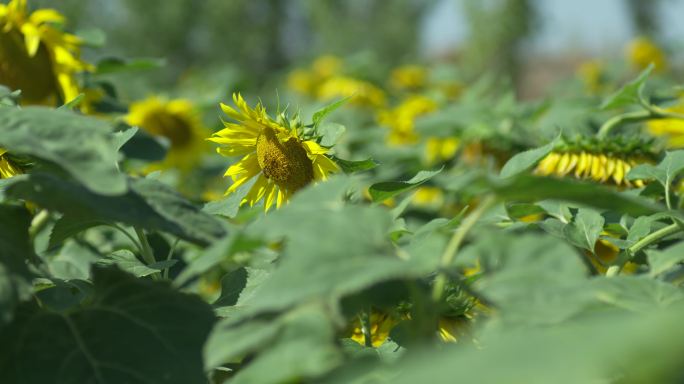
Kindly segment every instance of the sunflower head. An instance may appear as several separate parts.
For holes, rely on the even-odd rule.
[[[376,348],[379,347],[386,342],[392,329],[399,323],[400,319],[387,311],[382,310],[372,309],[369,317],[368,332],[371,338],[371,345]],[[366,343],[363,325],[358,316],[351,322],[350,329],[350,338],[354,341],[361,345],[366,345]]]
[[[667,146],[671,148],[680,148],[684,147],[684,120],[676,118],[665,118],[661,119],[648,120],[647,124],[647,129],[649,133],[655,136],[664,137],[667,141]],[[665,111],[680,114],[684,114],[684,98],[681,98],[677,104],[665,109]]]
[[[380,111],[377,116],[377,122],[390,128],[390,132],[387,138],[388,143],[392,145],[402,145],[413,144],[417,142],[419,138],[418,134],[414,130],[415,119],[436,110],[438,106],[436,102],[426,96],[418,95],[413,95],[407,98],[394,108]]]
[[[256,179],[243,199],[242,204],[248,203],[252,206],[263,199],[266,211],[274,204],[279,207],[288,200],[289,196],[312,182],[326,179],[332,173],[336,172],[340,169],[329,156],[330,149],[319,145],[314,137],[304,137],[303,130],[298,117],[290,118],[281,113],[276,121],[268,115],[260,102],[253,108],[248,105],[240,94],[234,94],[233,99],[237,109],[224,104],[220,108],[235,122],[224,122],[225,128],[213,135],[209,140],[219,144],[218,153],[228,157],[242,156],[241,160],[229,167],[225,174],[233,179],[233,183],[227,190],[227,194],[234,193],[249,180]]]
[[[400,90],[415,90],[426,86],[428,74],[426,68],[416,65],[406,65],[397,68],[392,71],[390,75],[390,83],[393,88]]]
[[[92,66],[80,59],[80,48],[82,41],[77,37],[64,32],[60,29],[65,20],[61,14],[52,9],[41,9],[29,14],[27,11],[26,0],[13,0],[6,4],[0,4],[0,83],[14,90],[22,90],[22,104],[54,104],[67,102],[78,96],[80,90],[76,77],[76,73],[92,70]]]
[[[654,162],[655,156],[651,149],[651,142],[638,139],[631,139],[616,137],[608,141],[591,138],[582,138],[572,141],[565,141],[540,161],[535,170],[536,174],[545,175],[551,175],[591,180],[601,183],[627,187],[644,187],[643,180],[628,181],[625,177],[635,165]]]
[[[165,100],[157,97],[151,97],[144,100],[132,103],[129,109],[129,113],[125,119],[128,124],[140,127],[152,135],[163,138],[169,142],[169,149],[162,168],[171,167],[177,167],[186,170],[196,163],[204,149],[204,138],[208,134],[201,122],[200,116],[191,101],[184,99]]]
[[[7,152],[4,148],[0,148],[0,179],[4,179],[12,177],[19,174],[23,173],[21,167],[12,160],[9,156]]]
[[[664,72],[667,68],[667,60],[666,55],[662,49],[654,42],[650,39],[645,37],[640,37],[631,41],[626,50],[627,56],[628,59],[633,66],[639,69],[643,69],[652,63],[654,64],[654,70],[657,72]]]

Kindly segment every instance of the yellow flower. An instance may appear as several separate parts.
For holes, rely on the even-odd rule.
[[[596,270],[601,274],[605,274],[609,265],[613,263],[617,259],[620,249],[609,241],[604,239],[600,239],[596,241],[594,248],[594,253],[585,250],[585,255]],[[632,274],[637,270],[638,266],[636,263],[630,261],[625,264],[622,269],[622,274]]]
[[[168,140],[169,148],[166,157],[162,163],[155,168],[169,168],[174,167],[184,170],[188,170],[194,166],[200,158],[206,147],[205,138],[209,133],[203,126],[198,112],[190,100],[182,99],[165,100],[158,97],[151,97],[131,104],[129,108],[129,113],[125,118],[127,123],[133,126],[138,126],[154,136],[161,137]]]
[[[390,127],[390,132],[387,138],[389,144],[394,145],[404,145],[416,143],[419,139],[418,134],[414,132],[414,126],[416,118],[427,114],[437,109],[437,103],[427,97],[420,95],[412,95],[406,99],[400,104],[392,109],[380,111],[377,117],[378,122],[382,125]]]
[[[642,69],[646,68],[649,64],[653,63],[655,72],[664,72],[667,68],[667,59],[665,54],[662,49],[651,40],[645,37],[639,37],[630,42],[630,43],[627,47],[627,57],[631,64],[637,68]]]
[[[419,207],[430,208],[437,208],[442,206],[444,202],[444,194],[440,188],[428,186],[422,186],[417,188],[415,194],[413,195],[412,202],[415,205]]]
[[[23,173],[18,165],[14,164],[7,156],[7,152],[4,148],[0,148],[0,179],[4,179],[12,177],[19,174]]]
[[[373,309],[370,315],[369,333],[371,337],[372,346],[376,348],[382,345],[388,338],[391,331],[399,321],[397,318],[386,312]],[[351,334],[350,338],[361,345],[365,345],[365,336],[363,330],[361,321],[357,318],[351,323]]]
[[[340,58],[332,55],[323,55],[315,60],[312,65],[313,72],[317,75],[318,78],[325,79],[338,74],[342,66],[342,62]]]
[[[465,315],[454,317],[440,317],[438,320],[438,334],[441,340],[445,342],[456,343],[460,337],[467,335],[470,319]]]
[[[427,79],[427,72],[425,68],[415,65],[405,65],[395,69],[391,72],[390,83],[392,87],[401,90],[413,90],[421,88],[425,86]]]
[[[598,60],[590,60],[581,64],[577,70],[577,74],[583,82],[585,87],[590,94],[596,94],[605,89],[606,85],[604,64]]]
[[[441,137],[430,137],[426,139],[425,153],[425,157],[427,165],[433,165],[437,163],[447,161],[454,157],[460,145],[460,139],[455,137],[439,138]]]
[[[667,138],[667,145],[672,148],[679,148],[684,147],[684,119],[670,118],[666,118],[662,119],[655,119],[647,122],[647,128],[650,133],[655,136],[663,136]],[[684,100],[681,100],[677,105],[665,109],[665,111],[680,114],[684,114]]]
[[[76,77],[77,72],[92,71],[93,67],[80,59],[80,47],[82,42],[78,37],[64,32],[59,28],[65,21],[61,14],[51,9],[41,9],[27,15],[26,0],[13,0],[6,4],[0,4],[0,83],[14,90],[22,90],[22,104],[58,104],[70,101],[79,95],[80,90]]]
[[[643,187],[644,184],[642,180],[627,181],[624,176],[637,164],[649,162],[641,158],[632,158],[624,156],[616,156],[608,154],[594,153],[583,151],[577,152],[551,152],[545,158],[540,161],[535,170],[536,174],[544,175],[569,176],[581,179],[593,180],[602,183],[630,187]]]
[[[310,70],[306,69],[297,69],[291,72],[287,78],[288,87],[296,92],[315,97],[318,93],[318,88],[329,78],[339,73],[342,66],[342,61],[337,57],[330,55],[325,55],[316,59],[313,63]]]
[[[233,100],[238,110],[221,103],[222,111],[238,123],[224,122],[225,128],[213,135],[209,140],[222,145],[216,150],[220,154],[228,157],[243,156],[242,159],[228,168],[224,176],[231,176],[233,183],[225,194],[234,193],[241,186],[253,178],[258,178],[240,204],[248,203],[252,206],[263,198],[266,212],[275,203],[278,208],[288,200],[289,196],[313,181],[327,179],[330,174],[339,170],[337,164],[326,155],[331,151],[312,140],[305,140],[299,137],[296,127],[289,129],[270,118],[260,102],[252,109],[239,94],[233,94]]]
[[[353,78],[344,76],[334,76],[323,82],[317,90],[317,98],[323,101],[346,97],[351,97],[350,103],[359,106],[382,107],[386,104],[386,97],[383,90],[368,82]]]

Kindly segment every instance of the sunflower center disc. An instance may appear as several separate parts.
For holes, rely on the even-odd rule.
[[[275,182],[280,187],[292,192],[302,188],[313,180],[313,165],[301,143],[295,138],[289,138],[285,143],[281,143],[278,139],[273,129],[266,127],[257,139],[257,154],[258,162],[265,176]]]

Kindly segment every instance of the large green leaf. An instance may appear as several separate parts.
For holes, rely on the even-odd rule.
[[[25,208],[16,206],[0,205],[0,326],[12,319],[15,306],[22,300],[27,299],[31,292],[30,273],[26,264],[29,259],[36,258],[34,251],[29,241],[28,229],[31,221],[31,216]]]
[[[7,383],[169,383],[185,384],[205,382],[201,350],[214,322],[214,316],[209,306],[198,298],[171,290],[168,285],[139,279],[118,270],[95,268],[93,272],[94,294],[82,308],[65,312],[55,312],[41,309],[32,304],[25,305],[12,324],[0,332],[0,337],[3,347],[0,353],[0,381]]]
[[[119,222],[145,229],[171,233],[183,239],[203,245],[209,244],[226,233],[218,220],[204,212],[163,183],[150,179],[128,179],[129,191],[122,196],[105,196],[97,194],[70,180],[63,180],[47,173],[36,173],[29,175],[14,176],[7,184],[5,192],[8,196],[25,199],[46,208],[87,221]]]
[[[642,96],[643,89],[648,78],[654,67],[652,63],[639,74],[637,78],[629,82],[616,92],[607,97],[605,101],[601,104],[601,109],[612,109],[637,104]]]
[[[380,202],[406,191],[416,188],[441,172],[442,168],[434,171],[420,171],[412,178],[406,181],[398,181],[382,182],[374,184],[369,188],[369,193],[373,201]]]
[[[255,294],[250,303],[250,312],[271,311],[289,308],[301,302],[317,299],[333,301],[382,281],[404,277],[414,277],[426,275],[435,267],[434,259],[408,256],[400,257],[387,236],[393,223],[391,212],[379,206],[362,206],[346,204],[343,199],[352,184],[350,178],[338,176],[325,183],[310,187],[298,193],[287,207],[271,214],[249,228],[249,232],[275,239],[286,239],[284,249],[278,266]]]
[[[504,178],[510,177],[525,171],[529,169],[545,156],[552,151],[557,143],[558,137],[545,145],[540,147],[519,153],[506,162],[499,175]]]
[[[563,228],[563,232],[568,241],[574,245],[585,249],[594,253],[595,244],[598,239],[600,234],[603,229],[604,219],[598,212],[590,209],[580,209],[572,222],[568,224]]]
[[[28,107],[23,109],[5,108],[0,109],[0,146],[16,154],[33,156],[55,164],[92,191],[104,195],[121,195],[127,191],[126,177],[117,169],[118,143],[110,125],[103,120],[82,116],[72,112],[63,110],[56,110],[40,107]]]

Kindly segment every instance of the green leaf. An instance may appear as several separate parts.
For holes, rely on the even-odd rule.
[[[105,266],[111,265],[115,265],[124,271],[129,273],[137,277],[142,277],[163,271],[165,269],[172,267],[178,260],[166,260],[147,265],[138,259],[131,251],[125,250],[120,250],[112,253],[105,258],[98,260],[97,264]]]
[[[420,171],[412,178],[406,181],[400,181],[382,182],[371,185],[369,191],[371,198],[374,202],[380,202],[397,195],[415,188],[421,185],[442,171],[443,167],[434,171]]]
[[[592,281],[591,288],[595,290],[595,295],[600,302],[604,305],[609,305],[614,307],[644,314],[651,313],[659,309],[666,308],[676,304],[682,304],[684,301],[684,293],[680,288],[668,283],[656,280],[643,276],[617,276],[610,278],[601,278]]]
[[[684,261],[684,242],[680,242],[661,250],[648,250],[646,251],[648,262],[650,269],[649,274],[653,277],[658,276],[668,271],[668,270]]]
[[[590,209],[584,209],[580,208],[573,221],[565,226],[563,229],[563,233],[569,242],[581,248],[594,252],[595,243],[598,239],[603,227],[605,220],[598,212]]]
[[[651,64],[639,74],[637,78],[624,85],[621,89],[606,98],[600,108],[604,110],[623,107],[639,103],[642,96],[643,89],[646,81],[654,68],[653,64]]]
[[[372,169],[380,164],[372,159],[368,159],[357,161],[344,160],[333,156],[333,159],[342,170],[345,173],[352,173],[364,171]]]
[[[212,305],[215,306],[234,306],[238,301],[240,294],[247,284],[247,270],[244,268],[239,268],[234,271],[223,276],[221,280],[221,293],[219,297]]]
[[[181,384],[205,382],[201,351],[214,322],[214,316],[210,307],[197,297],[173,291],[165,284],[136,278],[119,270],[95,268],[93,272],[93,294],[82,308],[65,312],[56,312],[42,309],[31,303],[27,303],[10,326],[0,331],[0,341],[3,346],[0,356],[0,381],[8,383],[89,383],[176,383]]]
[[[146,70],[156,69],[164,67],[166,64],[166,59],[152,58],[124,59],[111,57],[109,58],[101,59],[97,64],[95,74],[99,75],[123,72],[128,72]]]
[[[119,172],[117,167],[118,151],[115,137],[109,124],[102,120],[78,115],[70,111],[54,110],[41,107],[27,107],[22,109],[4,108],[0,109],[0,145],[14,154],[33,156],[55,164],[92,191],[104,195],[120,195],[126,192],[127,188],[125,175]]]
[[[120,196],[104,196],[96,194],[69,180],[64,180],[49,174],[35,174],[15,176],[7,184],[5,192],[10,197],[34,202],[42,207],[60,212],[66,215],[86,221],[102,221],[110,223],[118,222],[144,229],[171,233],[183,239],[202,245],[206,245],[222,237],[225,233],[222,225],[217,219],[203,212],[197,207],[166,185],[151,179],[129,179],[129,192]]]
[[[331,147],[336,144],[339,139],[344,133],[346,130],[345,126],[335,123],[322,123],[318,129],[318,133],[321,137],[319,144],[325,147]]]
[[[423,276],[436,266],[430,259],[408,257],[400,258],[395,255],[395,247],[386,236],[393,224],[391,212],[379,206],[344,205],[344,198],[353,180],[338,175],[324,183],[309,187],[297,193],[287,207],[272,213],[250,227],[249,232],[255,236],[259,234],[273,240],[286,239],[278,266],[255,294],[246,313],[281,310],[292,307],[298,303],[320,299],[331,303],[344,296],[381,282],[402,277]]]
[[[64,104],[57,109],[64,110],[73,110],[79,106],[82,102],[85,96],[85,94],[81,93],[78,95],[73,99]]]
[[[541,147],[522,152],[517,154],[507,161],[500,173],[500,177],[507,178],[525,171],[532,167],[554,149],[560,136],[559,136],[547,144]]]
[[[102,220],[93,218],[87,219],[80,218],[69,216],[63,216],[57,220],[52,228],[49,241],[48,248],[51,249],[61,245],[66,239],[75,235],[87,229],[97,226],[105,224],[107,223]]]
[[[618,192],[610,188],[592,183],[572,180],[524,175],[519,175],[511,178],[490,181],[490,187],[499,197],[518,202],[532,202],[549,199],[578,203],[592,207],[625,213],[635,217],[643,215],[650,215],[661,212],[666,211],[665,207],[654,203],[647,199]]]
[[[312,118],[313,122],[314,129],[317,130],[320,125],[325,118],[331,113],[340,107],[348,102],[353,96],[349,96],[331,103],[325,106],[319,110],[314,113]]]
[[[31,293],[31,285],[30,280],[32,276],[27,267],[26,261],[30,259],[37,259],[34,252],[29,239],[28,231],[31,221],[31,216],[25,208],[16,206],[0,205],[0,327],[13,318],[14,309],[19,302],[28,298]]]
[[[654,179],[658,181],[664,187],[669,188],[669,187],[674,179],[684,168],[684,150],[677,150],[675,151],[668,151],[662,161],[656,166],[648,164],[640,164],[631,169],[626,178],[630,180],[643,179],[647,180]]]

